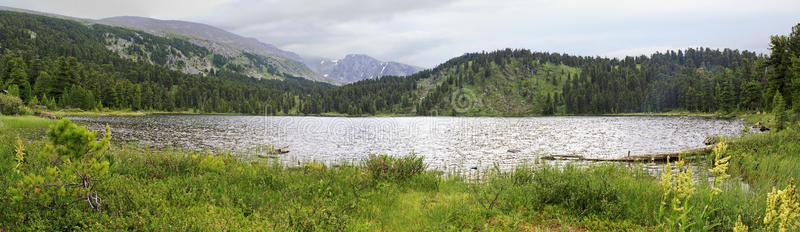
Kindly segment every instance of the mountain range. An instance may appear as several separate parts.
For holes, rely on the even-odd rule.
[[[102,24],[133,29],[165,38],[185,40],[194,44],[204,47],[217,56],[217,61],[231,61],[230,67],[218,67],[213,57],[194,57],[183,54],[170,59],[163,65],[191,74],[202,73],[207,74],[211,71],[226,69],[256,78],[275,78],[280,79],[281,73],[310,80],[336,84],[344,84],[366,79],[389,75],[405,76],[418,72],[421,68],[395,62],[382,62],[366,55],[348,55],[338,63],[331,59],[319,58],[304,58],[294,52],[283,50],[271,44],[260,41],[254,38],[248,38],[208,25],[199,23],[175,20],[163,20],[134,16],[123,16],[113,17],[96,20],[79,18],[8,7],[0,7],[1,10],[29,13],[76,21],[86,24]],[[109,39],[109,49],[117,52],[120,56],[135,59],[135,54],[130,54],[131,47],[147,47],[147,44],[137,44],[135,39],[114,37]],[[177,63],[184,64],[178,68]]]
[[[329,78],[333,79],[340,83],[351,83],[367,79],[372,79],[384,76],[407,76],[419,72],[422,68],[396,62],[384,62],[364,54],[350,54],[341,59],[310,58],[305,60],[305,64],[315,72]]]

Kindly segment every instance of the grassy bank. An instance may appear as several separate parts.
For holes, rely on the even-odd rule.
[[[69,110],[50,110],[40,111],[52,115],[59,117],[67,117],[71,116],[84,117],[109,116],[141,116],[157,114],[176,114],[180,115],[195,114],[202,114],[225,115],[239,115],[241,114],[229,113],[205,113],[194,111],[160,111],[148,110],[142,111],[120,110],[90,110],[86,111],[77,109],[73,109]]]
[[[557,168],[544,165],[523,165],[510,172],[488,170],[457,176],[443,176],[435,171],[426,171],[421,159],[409,157],[374,156],[360,163],[331,167],[313,163],[291,167],[263,160],[247,161],[177,149],[152,150],[134,145],[114,144],[107,152],[114,155],[107,176],[93,188],[103,200],[98,210],[93,210],[85,201],[58,208],[47,209],[38,200],[14,199],[16,195],[8,190],[24,180],[26,173],[36,173],[52,165],[51,150],[47,148],[46,127],[57,121],[30,117],[2,117],[0,128],[0,211],[0,230],[107,230],[172,231],[267,230],[430,231],[473,230],[506,231],[653,231],[679,228],[674,222],[684,219],[692,223],[690,228],[696,229],[712,225],[715,231],[731,231],[739,217],[753,231],[763,230],[767,193],[776,185],[782,190],[791,178],[800,178],[800,163],[796,162],[800,149],[796,128],[756,135],[732,141],[725,155],[731,157],[729,173],[734,177],[715,186],[723,190],[715,195],[709,182],[698,181],[680,205],[672,203],[676,195],[671,187],[640,168],[609,164]],[[16,173],[15,146],[17,137],[21,137],[26,157],[20,173]],[[673,206],[685,206],[682,214],[675,214]],[[693,176],[696,180],[707,180],[709,176]]]
[[[665,112],[635,113],[599,114],[581,114],[577,115],[559,114],[553,115],[531,114],[507,114],[485,113],[469,113],[453,115],[431,115],[435,116],[482,117],[533,117],[556,116],[680,116],[703,117],[721,117],[725,118],[744,117],[759,119],[770,114],[755,114],[738,112],[730,113],[713,113],[693,112],[682,110],[676,110]],[[202,112],[194,110],[161,111],[155,110],[138,110],[136,111],[121,109],[84,110],[78,109],[61,109],[57,110],[36,110],[60,117],[78,116],[82,117],[103,116],[139,116],[157,114],[180,114],[184,115],[193,114],[224,115],[248,115],[237,113],[218,113]],[[287,114],[279,112],[274,116],[310,116],[333,117],[406,117],[421,116],[414,113],[405,113],[379,112],[374,115],[365,114],[357,115],[351,115],[343,113],[332,112],[328,112],[317,114],[302,114],[294,110]]]
[[[59,117],[86,117],[109,116],[141,116],[158,114],[163,115],[171,114],[178,115],[246,115],[248,114],[232,113],[213,113],[188,110],[178,111],[168,111],[146,110],[141,111],[121,110],[88,110],[86,111],[78,109],[70,109],[66,110],[62,109],[63,110],[39,110],[37,111],[42,112]],[[274,116],[309,116],[332,117],[394,117],[417,116],[414,114],[407,114],[381,113],[374,115],[350,115],[341,113],[327,112],[325,113],[304,115],[306,114],[289,114],[279,113]]]

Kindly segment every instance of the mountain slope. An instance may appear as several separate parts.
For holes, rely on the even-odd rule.
[[[422,68],[395,62],[384,62],[363,54],[350,54],[341,59],[337,60],[321,59],[306,59],[305,63],[310,68],[317,73],[323,76],[331,78],[341,83],[350,83],[366,79],[371,79],[384,76],[407,76],[419,72]]]
[[[106,34],[106,47],[124,58],[136,61],[143,61],[181,71],[190,74],[212,74],[219,71],[230,71],[256,78],[281,79],[288,75],[332,83],[336,81],[318,76],[303,64],[294,60],[300,58],[296,54],[280,50],[271,45],[261,43],[253,39],[246,38],[205,25],[193,23],[176,21],[166,21],[135,17],[120,17],[119,20],[126,20],[130,22],[141,22],[155,28],[181,28],[180,25],[185,25],[183,33],[195,32],[199,36],[205,36],[211,38],[215,35],[233,44],[232,40],[252,47],[248,50],[238,49],[211,41],[199,39],[195,37],[167,33],[157,30],[148,30],[159,36],[154,36],[142,28],[129,27],[143,32]],[[74,21],[87,25],[98,24],[115,26],[109,21],[85,19],[9,7],[0,7],[0,10],[24,13]],[[155,48],[147,43],[157,39],[153,37],[162,37],[156,40],[181,41],[188,41],[209,51],[202,54],[182,51],[187,46]],[[257,53],[267,54],[266,56]]]
[[[0,11],[0,50],[0,89],[9,89],[27,103],[45,105],[49,108],[80,108],[86,110],[104,108],[138,110],[187,110],[203,112],[231,112],[257,114],[284,112],[293,113],[298,101],[305,101],[309,98],[318,98],[323,91],[333,86],[274,72],[270,74],[284,80],[261,79],[251,78],[236,71],[240,65],[193,43],[175,38],[166,38],[128,29],[98,24],[88,24],[45,16],[7,11]],[[183,69],[191,65],[185,63],[185,58],[209,60],[215,68],[202,75],[185,73]],[[262,56],[252,55],[250,59],[262,59]]]
[[[450,60],[432,69],[422,71],[408,77],[387,77],[364,80],[332,90],[332,101],[322,105],[333,105],[335,111],[353,114],[371,114],[384,113],[430,115],[502,115],[513,116],[563,114],[597,114],[683,110],[706,112],[762,109],[767,108],[775,92],[765,81],[764,70],[758,71],[764,64],[764,58],[751,52],[726,49],[722,51],[700,48],[621,59],[582,57],[558,54],[506,49],[488,53],[470,53]]]
[[[246,38],[209,25],[191,22],[171,20],[161,20],[143,17],[127,16],[122,16],[96,20],[97,23],[138,29],[148,33],[166,37],[173,37],[185,39],[195,44],[205,47],[214,53],[226,56],[233,60],[244,62],[249,61],[247,53],[263,56],[270,66],[274,66],[279,72],[286,73],[294,76],[303,77],[314,80],[331,82],[331,80],[318,76],[302,63],[302,58],[297,54],[279,49],[273,45],[264,43],[252,38]],[[251,70],[246,70],[247,74],[258,73]]]

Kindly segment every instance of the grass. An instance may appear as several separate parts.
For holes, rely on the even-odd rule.
[[[207,113],[199,112],[191,110],[175,111],[164,111],[146,110],[142,111],[120,110],[92,110],[86,111],[78,109],[70,109],[66,110],[62,109],[57,111],[49,111],[45,110],[44,112],[54,115],[58,117],[67,117],[71,116],[84,117],[109,116],[142,116],[156,114],[203,114],[226,115],[241,115],[234,113]]]
[[[676,110],[674,111],[663,112],[641,113],[623,113],[611,114],[609,115],[616,116],[682,116],[703,117],[709,117],[720,116],[719,114],[711,113],[692,112],[680,110]]]
[[[0,115],[0,128],[5,129],[46,129],[50,125],[56,122],[53,120],[32,116],[4,116]]]
[[[26,166],[32,171],[50,164],[49,160],[35,158],[46,154],[44,131],[54,120],[25,116],[21,117],[2,117],[0,128],[0,205],[0,231],[80,230],[103,231],[115,230],[160,231],[278,230],[303,231],[333,230],[364,231],[651,231],[665,229],[663,219],[658,213],[664,191],[657,178],[640,168],[613,164],[555,167],[539,164],[521,165],[512,171],[482,170],[473,175],[444,176],[434,170],[428,170],[418,156],[372,156],[360,163],[329,166],[313,163],[290,167],[268,160],[245,160],[180,149],[151,150],[147,147],[118,143],[111,148],[115,160],[110,169],[111,175],[97,189],[103,199],[102,211],[91,211],[87,204],[76,204],[64,209],[45,209],[24,202],[13,202],[7,189],[24,177],[12,171],[14,165],[13,144],[17,137],[22,137],[26,148]],[[784,187],[790,178],[800,179],[800,144],[796,126],[786,130],[749,136],[733,141],[726,154],[733,156],[729,173],[735,177],[723,185],[724,191],[709,204],[706,200],[712,189],[707,181],[699,181],[690,203],[693,207],[690,217],[705,224],[718,224],[716,231],[730,231],[738,216],[754,231],[762,231],[761,221],[764,213],[766,194],[773,186]],[[700,211],[705,205],[715,209],[704,217]],[[701,175],[698,180],[709,179]]]

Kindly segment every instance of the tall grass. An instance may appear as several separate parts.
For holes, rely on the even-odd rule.
[[[50,125],[56,122],[54,120],[42,118],[34,116],[4,116],[0,115],[0,128],[5,129],[15,129],[20,128],[37,129],[41,129],[46,128]]]
[[[297,167],[288,167],[273,160],[245,160],[227,156],[174,148],[155,150],[136,145],[116,144],[111,150],[115,157],[110,178],[99,184],[97,190],[104,199],[101,211],[93,211],[81,204],[62,209],[45,209],[32,205],[12,203],[6,190],[23,177],[12,171],[14,165],[13,144],[18,136],[23,138],[27,153],[27,168],[36,169],[49,161],[35,158],[47,153],[44,140],[31,133],[42,133],[54,121],[27,117],[4,117],[0,138],[0,186],[0,230],[23,231],[79,230],[196,231],[242,230],[317,231],[447,231],[458,230],[523,231],[648,231],[663,229],[658,213],[664,191],[657,178],[640,168],[611,164],[569,165],[557,167],[540,164],[521,165],[510,171],[495,169],[481,170],[474,177],[444,176],[438,171],[428,169],[422,158],[413,154],[404,156],[372,155],[359,163],[330,166],[311,162]],[[717,225],[715,231],[730,231],[741,214],[743,223],[755,231],[761,230],[767,192],[774,186],[783,188],[791,177],[800,179],[800,165],[797,161],[800,147],[795,127],[782,131],[750,136],[732,142],[726,154],[733,155],[729,172],[734,177],[721,185],[722,190],[709,205],[715,210],[701,218],[699,210],[693,211],[689,217],[706,225]],[[706,176],[700,176],[695,193],[689,203],[696,210],[709,204],[705,197],[712,191]]]

